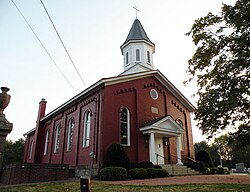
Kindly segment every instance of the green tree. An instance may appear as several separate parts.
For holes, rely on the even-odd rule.
[[[198,85],[198,89],[197,93],[199,97],[197,105],[199,105],[195,114],[195,119],[197,120],[199,129],[209,137],[213,137],[219,130],[224,130],[228,128],[235,128],[233,135],[239,142],[239,146],[246,146],[250,144],[250,0],[237,0],[234,6],[223,4],[220,13],[216,15],[209,13],[207,15],[196,20],[187,35],[191,35],[194,43],[197,47],[196,51],[189,63],[188,71],[190,78],[186,83],[192,80],[196,80]]]
[[[106,153],[106,157],[104,162],[103,167],[116,166],[123,167],[127,169],[129,167],[130,163],[130,161],[127,154],[122,145],[118,144],[111,144],[108,148]]]
[[[196,161],[204,162],[206,164],[210,167],[213,167],[214,165],[211,158],[210,154],[206,151],[204,150],[200,150],[196,155]]]
[[[19,139],[19,140],[15,142],[9,141],[7,140],[5,144],[4,150],[3,161],[3,166],[16,162],[22,162],[23,160],[24,147],[25,141],[23,139]]]

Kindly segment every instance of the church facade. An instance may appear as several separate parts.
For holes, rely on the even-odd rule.
[[[68,164],[73,168],[79,166],[100,168],[105,158],[106,151],[109,146],[114,143],[119,143],[123,145],[129,157],[131,162],[138,163],[144,161],[150,161],[156,164],[181,164],[187,158],[194,159],[194,150],[190,114],[196,109],[177,88],[158,70],[154,70],[153,61],[153,56],[155,49],[155,45],[149,39],[139,20],[135,19],[127,38],[120,48],[124,57],[124,72],[117,76],[108,78],[103,78],[57,108],[49,113],[45,115],[46,102],[43,98],[40,102],[36,127],[25,134],[26,139],[24,157],[24,162],[31,163]]]

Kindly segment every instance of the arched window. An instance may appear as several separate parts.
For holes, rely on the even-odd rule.
[[[136,49],[136,61],[140,61],[140,50],[138,49]]]
[[[84,129],[83,134],[83,147],[87,147],[89,146],[90,128],[90,123],[91,117],[90,112],[91,111],[87,110],[84,115],[84,124],[83,128],[84,126],[83,131]]]
[[[150,63],[151,62],[150,57],[150,53],[151,52],[147,51],[147,62]]]
[[[128,52],[126,52],[126,64],[128,64],[129,63],[128,58],[129,60]]]
[[[130,145],[130,114],[128,109],[124,107],[122,107],[120,111],[120,143],[123,145]]]
[[[184,151],[184,134],[185,133],[181,134],[179,138],[180,140],[180,150]],[[182,121],[179,119],[178,118],[177,123],[183,128],[184,128],[183,125]]]
[[[47,130],[46,133],[45,138],[44,151],[44,155],[47,155],[48,149],[49,135],[49,130]]]
[[[68,135],[67,139],[68,137],[67,142],[67,151],[71,151],[72,147],[73,137],[73,132],[74,124],[75,124],[73,119],[72,118],[69,120],[68,127]]]
[[[60,125],[57,125],[56,130],[55,140],[54,149],[54,153],[57,153],[59,149],[60,139],[60,134],[61,130]]]
[[[33,147],[33,139],[30,144],[29,153],[29,159],[33,158],[32,157]]]

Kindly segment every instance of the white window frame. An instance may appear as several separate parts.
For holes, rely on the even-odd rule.
[[[55,142],[54,145],[54,153],[58,153],[59,149],[60,141],[60,135],[61,129],[60,125],[57,125],[56,128]]]
[[[84,119],[83,123],[84,121],[83,130],[83,140],[82,147],[89,147],[90,136],[90,132],[91,118],[91,114],[89,110],[87,110],[84,115]]]
[[[71,151],[72,150],[73,136],[73,131],[75,123],[74,124],[74,120],[72,117],[69,121],[68,126],[68,133],[67,137],[68,135],[67,140],[67,151]]]
[[[49,137],[49,130],[47,130],[46,133],[45,138],[44,151],[44,155],[47,155],[48,151],[48,147]]]
[[[126,146],[130,146],[130,112],[128,108],[126,107],[122,107],[120,110],[120,117],[119,115],[120,121],[120,144]],[[127,138],[126,143],[122,143],[122,136],[123,138],[122,133],[122,123],[127,125]],[[122,110],[125,109],[127,114],[127,118],[126,121],[123,121],[121,120]]]
[[[180,134],[179,140],[180,142],[180,150],[183,151],[184,151],[185,147],[183,146],[185,146],[184,139],[184,133]],[[180,119],[179,119],[178,118],[177,122],[184,130],[183,123]]]
[[[150,65],[151,61],[151,58],[150,51],[147,51],[147,61]]]
[[[142,61],[141,60],[140,49],[136,49],[136,62]]]
[[[32,157],[33,149],[33,140],[31,140],[29,152],[29,159],[33,158]]]

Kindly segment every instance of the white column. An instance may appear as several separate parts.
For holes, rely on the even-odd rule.
[[[180,142],[180,136],[177,136],[176,139],[176,143],[177,157],[177,164],[179,165],[183,165],[181,161],[181,157]]]
[[[154,164],[156,164],[155,151],[155,142],[154,133],[152,132],[151,131],[150,136],[149,148],[150,150],[150,161]]]

